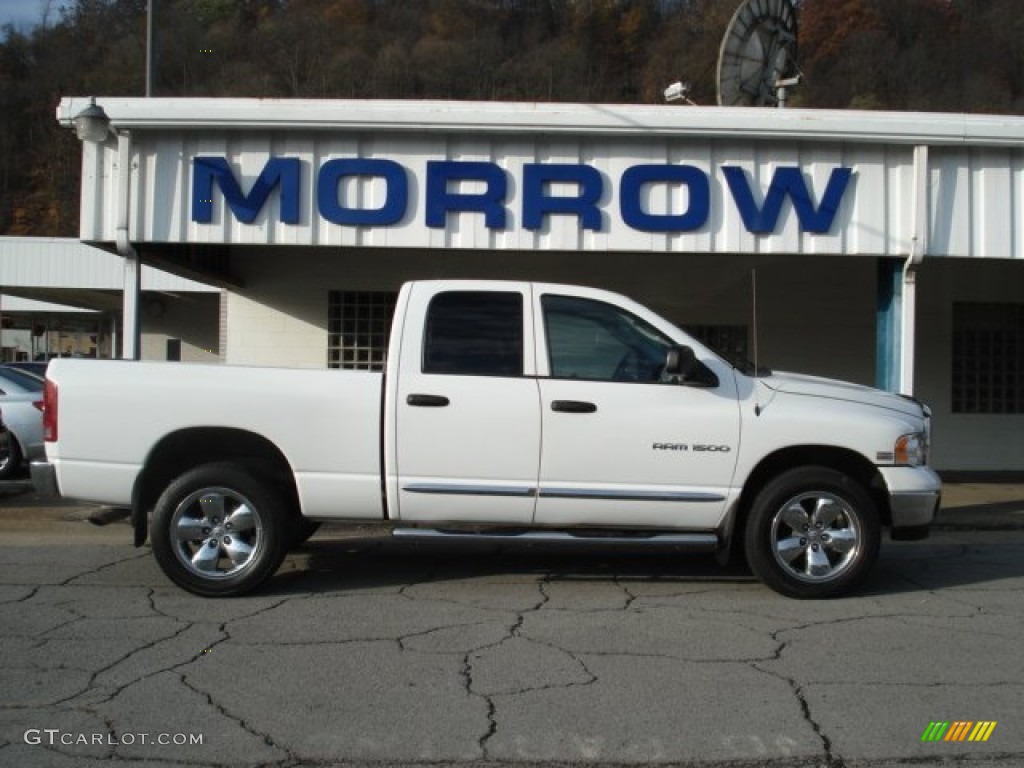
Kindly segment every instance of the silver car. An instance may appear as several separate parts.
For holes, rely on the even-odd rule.
[[[22,469],[24,462],[44,457],[42,412],[44,380],[29,372],[0,365],[0,410],[8,433],[6,450],[0,449],[0,480],[10,479]]]

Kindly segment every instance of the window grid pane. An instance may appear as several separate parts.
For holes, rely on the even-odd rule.
[[[327,367],[358,370],[384,371],[391,324],[397,298],[396,292],[343,291],[330,291],[328,297],[328,334]]]
[[[740,364],[748,360],[748,334],[746,326],[734,325],[688,325],[683,328],[696,339],[719,354],[727,360],[735,364]]]
[[[953,309],[952,409],[954,413],[1000,414],[1024,413],[1024,304],[956,303]]]

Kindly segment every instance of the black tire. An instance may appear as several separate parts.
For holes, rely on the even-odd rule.
[[[238,596],[256,589],[278,569],[290,542],[289,522],[293,513],[283,495],[239,465],[231,463],[211,463],[193,469],[176,478],[159,497],[154,510],[151,535],[154,554],[162,570],[174,583],[195,594],[208,597]]]
[[[754,499],[744,533],[744,549],[748,563],[756,576],[765,584],[781,594],[801,599],[834,597],[848,592],[862,582],[877,560],[881,535],[881,528],[877,507],[871,496],[859,482],[835,469],[809,466],[788,471],[767,484]]]
[[[317,532],[321,526],[321,522],[311,520],[300,515],[296,515],[291,521],[289,526],[290,536],[290,548],[296,548],[301,546],[312,536]]]
[[[7,480],[16,477],[21,470],[22,466],[22,454],[17,440],[12,432],[6,431],[0,437],[0,480]]]

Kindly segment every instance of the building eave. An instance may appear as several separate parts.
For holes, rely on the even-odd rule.
[[[531,133],[652,137],[741,137],[756,140],[791,140],[915,145],[1024,146],[1024,118],[1013,116],[936,113],[645,105],[387,100],[302,100],[231,98],[152,98],[96,97],[96,103],[106,111],[114,130],[145,131],[236,130],[343,130],[383,132],[513,134]],[[88,97],[63,97],[57,109],[57,122],[69,128],[73,117],[90,104]]]

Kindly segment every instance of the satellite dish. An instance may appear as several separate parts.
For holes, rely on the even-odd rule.
[[[792,85],[796,75],[797,33],[796,11],[791,0],[745,0],[732,17],[721,44],[718,65],[718,104],[726,106],[775,106],[779,100],[778,90],[785,84]]]

